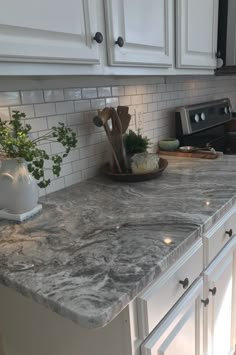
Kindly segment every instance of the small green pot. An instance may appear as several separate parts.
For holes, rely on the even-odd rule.
[[[174,138],[167,138],[169,139],[161,140],[159,141],[158,146],[159,144],[159,149],[165,151],[174,151],[178,149],[180,145],[180,143],[178,139]]]

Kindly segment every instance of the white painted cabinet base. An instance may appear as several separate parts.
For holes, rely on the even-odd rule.
[[[202,355],[203,353],[202,349],[203,339],[203,305],[201,301],[203,296],[203,282],[201,278],[191,288],[173,308],[142,345],[142,355],[195,355]]]
[[[135,331],[130,324],[130,316],[128,307],[124,310],[106,327],[95,330],[87,330],[62,317],[31,300],[6,287],[0,286],[0,332],[3,337],[3,345],[5,342],[5,354],[0,343],[0,355],[136,355],[132,349],[131,338],[134,338]]]
[[[205,288],[204,293],[204,297],[209,297],[210,301],[208,306],[205,310],[205,316],[204,320],[206,351],[206,355],[231,355],[235,352],[236,336],[236,238],[235,236],[204,273]]]

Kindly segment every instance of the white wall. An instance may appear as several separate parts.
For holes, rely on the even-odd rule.
[[[41,135],[58,122],[63,122],[76,130],[79,141],[78,148],[72,152],[63,165],[61,176],[57,179],[50,175],[53,181],[46,191],[41,190],[41,194],[53,192],[96,175],[106,155],[107,145],[106,137],[102,128],[96,128],[92,121],[97,109],[107,106],[128,105],[132,117],[131,128],[135,130],[135,110],[137,123],[141,117],[143,124],[143,134],[148,136],[153,142],[152,150],[156,150],[158,139],[174,136],[174,110],[178,106],[227,97],[231,99],[234,109],[236,109],[236,77],[209,77],[203,76],[183,77],[138,77],[134,78],[93,77],[63,78],[25,78],[1,78],[0,83],[0,118],[9,119],[12,111],[17,109],[26,113],[28,122],[32,125],[35,137]],[[60,146],[56,143],[48,143],[43,146],[50,153],[60,152]]]

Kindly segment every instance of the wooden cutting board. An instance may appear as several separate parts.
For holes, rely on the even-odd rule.
[[[219,152],[214,153],[206,151],[201,151],[188,153],[184,152],[176,151],[158,151],[156,152],[160,155],[167,156],[173,156],[191,158],[210,159],[215,159],[223,155],[223,153]]]

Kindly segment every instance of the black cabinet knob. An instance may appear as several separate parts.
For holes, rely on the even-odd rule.
[[[204,299],[206,300],[202,300],[200,301],[204,304],[205,308],[209,303],[209,298]]]
[[[115,44],[116,44],[120,47],[123,47],[124,45],[124,41],[122,37],[120,36],[119,36],[116,41]]]
[[[209,289],[209,293],[210,291],[214,297],[215,296],[217,292],[217,288],[215,287],[211,289]]]
[[[101,32],[97,32],[93,38],[98,44],[101,44],[103,41],[103,36]]]
[[[229,237],[232,237],[233,233],[233,230],[231,228],[230,230],[225,232],[228,236],[229,234]]]
[[[179,281],[179,282],[183,287],[185,290],[189,285],[189,280],[190,279],[186,278],[183,280]]]

